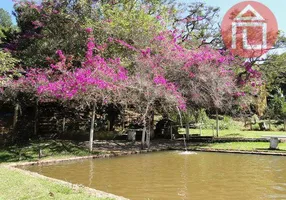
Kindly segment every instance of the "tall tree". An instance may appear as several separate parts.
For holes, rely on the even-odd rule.
[[[261,71],[263,75],[264,80],[266,81],[266,85],[269,93],[271,93],[274,89],[274,93],[277,88],[281,88],[283,91],[285,95],[286,93],[286,53],[282,53],[284,54],[278,55],[276,54],[268,56],[265,62],[261,63],[259,66]]]
[[[9,28],[13,25],[12,21],[11,16],[7,11],[2,8],[0,8],[0,26],[5,28]]]

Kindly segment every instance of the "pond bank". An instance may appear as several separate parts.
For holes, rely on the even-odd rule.
[[[32,148],[28,146],[24,147],[30,151],[25,152],[25,157],[22,155],[23,158],[33,158],[32,162],[27,159],[27,161],[16,162],[1,164],[0,167],[0,191],[10,191],[11,195],[14,195],[12,191],[20,191],[22,190],[25,195],[24,189],[31,188],[36,188],[37,194],[32,192],[31,195],[43,196],[42,200],[55,196],[65,197],[61,199],[90,199],[103,200],[112,199],[125,200],[126,198],[107,193],[93,189],[46,177],[41,175],[16,168],[17,167],[28,165],[42,165],[86,159],[109,158],[119,156],[125,156],[133,154],[137,154],[161,151],[174,150],[184,151],[185,149],[182,140],[153,140],[150,150],[140,150],[140,142],[112,141],[94,141],[95,152],[91,155],[83,148],[88,143],[80,143],[76,149],[73,145],[70,149],[70,142],[66,141],[45,141],[46,144],[42,151],[46,154],[46,157],[37,160],[35,155],[37,151],[30,152]],[[263,142],[257,141],[253,142],[240,142],[236,140],[232,142],[221,140],[221,141],[209,143],[187,143],[188,151],[214,152],[221,153],[253,154],[258,155],[286,156],[286,143],[279,143],[280,150],[268,150],[269,142]],[[60,143],[69,153],[61,157],[61,151],[56,152],[46,148],[50,147],[58,149]],[[0,195],[0,199],[10,199],[5,196]],[[24,181],[24,184],[16,185],[18,179],[20,183]],[[2,154],[1,160],[3,160],[6,154]],[[14,180],[9,177],[15,177]],[[22,195],[21,193],[17,193],[17,195]],[[9,152],[13,152],[10,148]],[[1,149],[0,151],[0,158],[1,156]],[[52,154],[47,154],[52,152]]]
[[[94,151],[91,155],[87,150],[88,142],[76,143],[70,141],[52,140],[54,141],[35,142],[19,147],[13,146],[6,149],[0,149],[0,163],[13,163],[13,165],[38,164],[46,164],[56,162],[61,162],[73,160],[96,158],[101,158],[143,153],[168,150],[185,150],[184,143],[182,140],[153,140],[149,150],[141,150],[141,142],[113,141],[94,141]],[[220,138],[219,140],[214,140],[211,142],[188,142],[187,146],[189,150],[219,152],[227,152],[234,153],[232,152],[249,153],[253,154],[253,153],[269,155],[282,155],[286,154],[286,143],[280,143],[277,150],[269,150],[269,141],[254,140],[242,141],[241,139],[237,139],[229,140],[231,139],[224,140],[224,138]],[[39,146],[41,146],[41,156],[39,159]]]
[[[248,139],[240,138],[216,138],[211,142],[203,142],[205,143],[197,142],[187,142],[187,149],[191,151],[213,152],[230,153],[250,154],[265,155],[286,156],[286,143],[279,143],[278,150],[269,150],[269,141],[264,139],[252,138],[246,138]],[[184,151],[185,149],[184,144],[182,140],[153,140],[151,146],[149,150],[140,150],[140,142],[130,143],[131,142],[113,141],[96,141],[94,145],[96,146],[96,150],[101,152],[105,152],[109,156],[116,156],[132,154],[144,153],[157,151],[172,150],[177,150]]]
[[[47,158],[41,159],[35,161],[21,162],[14,162],[9,164],[9,166],[14,167],[29,165],[42,165],[63,162],[73,161],[85,159],[110,158],[120,156],[125,156],[129,155],[162,151],[175,150],[184,151],[185,149],[183,141],[173,140],[174,141],[166,140],[154,140],[149,150],[141,150],[140,142],[135,142],[135,143],[123,141],[95,141],[94,143],[95,149],[93,154],[85,155],[83,156],[71,155],[67,157],[51,156]],[[191,151],[211,152],[226,153],[253,154],[262,155],[286,156],[286,143],[280,143],[281,149],[274,150],[270,150],[266,147],[269,146],[269,142],[238,142],[242,140],[240,140],[233,142],[222,142],[222,141],[211,143],[187,143],[187,149]],[[88,143],[81,143],[82,147]]]

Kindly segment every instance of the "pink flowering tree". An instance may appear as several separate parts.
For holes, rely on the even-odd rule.
[[[173,107],[169,110],[174,110],[174,106],[186,111],[186,107],[193,108],[204,108],[215,109],[218,117],[218,110],[224,110],[231,109],[233,105],[237,104],[246,98],[246,92],[251,93],[248,87],[250,82],[257,84],[257,71],[251,70],[239,63],[232,55],[225,51],[214,50],[210,47],[202,47],[198,49],[188,49],[188,44],[186,40],[183,46],[179,44],[181,36],[175,31],[167,31],[161,33],[154,38],[147,48],[139,50],[126,42],[119,40],[111,40],[121,45],[130,50],[137,52],[134,62],[135,64],[133,74],[128,78],[127,91],[131,97],[126,99],[130,102],[134,101],[141,113],[145,113],[142,118],[144,128],[142,140],[144,146],[144,133],[149,121],[144,117],[150,116],[149,111],[152,110],[158,101],[163,105]],[[240,84],[240,79],[242,78],[238,72],[242,67],[247,75],[244,79],[245,84]],[[149,141],[147,131],[147,147]]]
[[[150,148],[150,139],[154,128],[153,119],[155,110],[160,110],[157,108],[162,108],[166,112],[174,110],[186,110],[186,103],[184,98],[179,91],[179,88],[172,82],[166,79],[164,71],[158,68],[151,65],[146,65],[140,62],[140,60],[144,59],[150,55],[150,49],[140,50],[122,40],[117,39],[109,38],[109,42],[114,44],[118,44],[127,49],[134,52],[136,56],[133,62],[135,64],[134,69],[130,70],[128,78],[124,80],[124,84],[121,89],[120,93],[117,93],[117,99],[120,99],[120,104],[132,108],[137,112],[141,114],[140,122],[143,126],[142,138],[141,143],[142,148]]]
[[[92,107],[92,116],[90,132],[90,152],[93,148],[93,140],[95,116],[96,108],[98,104],[104,104],[115,103],[119,102],[118,97],[122,89],[127,78],[127,72],[124,67],[121,66],[119,58],[115,59],[105,59],[98,54],[94,54],[95,49],[98,49],[98,45],[95,44],[93,36],[91,34],[87,44],[87,48],[85,61],[82,63],[82,67],[78,68],[70,64],[62,51],[58,49],[57,53],[59,58],[59,62],[52,64],[48,74],[46,71],[46,78],[49,81],[41,84],[37,87],[37,91],[41,98],[51,98],[60,100],[64,102],[75,101],[81,104],[85,103]],[[91,33],[89,28],[87,32]]]
[[[183,96],[188,98],[188,105],[206,107],[212,107],[212,106],[220,108],[224,106],[224,102],[227,98],[232,97],[237,90],[235,80],[235,74],[232,68],[232,57],[228,55],[223,55],[223,53],[206,47],[194,50],[190,50],[178,44],[176,34],[172,32],[164,32],[155,37],[149,48],[144,51],[145,56],[142,56],[137,59],[138,64],[152,68],[157,72],[161,74],[169,80],[177,85]]]
[[[256,71],[248,69],[246,73],[248,77],[244,77],[245,85],[239,84],[240,77],[237,71],[241,65],[232,55],[225,51],[215,50],[209,47],[203,47],[196,49],[188,49],[188,43],[184,42],[184,46],[179,44],[180,38],[182,36],[175,31],[166,31],[168,32],[163,32],[154,38],[149,47],[142,51],[143,56],[139,56],[136,61],[137,65],[152,69],[158,73],[167,80],[177,86],[179,92],[187,101],[187,107],[192,108],[210,108],[218,110],[223,110],[230,109],[232,105],[236,104],[243,100],[246,96],[245,91],[249,92],[246,86],[252,79],[252,83],[257,83],[258,76]]]
[[[160,110],[159,108],[165,112],[170,112],[176,110],[186,110],[186,104],[185,100],[174,83],[171,82],[166,79],[163,74],[155,70],[154,68],[142,65],[138,65],[136,68],[136,72],[131,76],[129,78],[126,84],[125,94],[125,98],[121,98],[127,102],[124,103],[132,107],[139,113],[141,113],[141,120],[143,127],[142,137],[141,144],[142,148],[145,148],[145,143],[147,148],[151,147],[150,146],[150,141],[154,127],[154,112]],[[145,56],[143,53],[141,56]]]

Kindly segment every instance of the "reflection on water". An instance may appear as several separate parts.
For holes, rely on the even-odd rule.
[[[30,166],[25,168],[27,169],[48,176],[74,183],[81,184],[101,190],[126,197],[135,200],[143,200],[147,199],[162,200],[255,200],[278,199],[286,199],[286,157],[246,155],[209,153],[199,153],[196,155],[181,155],[177,152],[160,152],[151,154],[137,155],[105,159],[100,159],[79,161],[46,166]]]

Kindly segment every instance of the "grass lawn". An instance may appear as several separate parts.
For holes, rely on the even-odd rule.
[[[6,147],[8,148],[0,149],[0,163],[5,162],[31,161],[34,161],[39,160],[39,150],[41,147],[41,161],[42,159],[57,158],[63,158],[75,156],[83,156],[90,155],[90,154],[87,149],[80,147],[77,143],[69,142],[71,141],[66,141],[48,140],[50,141],[45,141],[43,142],[39,141],[35,141],[21,145],[17,145]],[[95,155],[99,152],[94,152]]]
[[[254,138],[261,138],[261,136],[266,135],[286,135],[286,132],[276,131],[251,131],[233,130],[220,130],[219,135],[219,137],[235,137]],[[202,136],[213,136],[213,130],[209,129],[203,129],[202,132]],[[199,134],[201,130],[197,129],[190,129],[190,134]],[[185,129],[180,129],[179,132],[181,133],[185,133]]]
[[[198,147],[201,148],[212,148],[217,149],[236,150],[244,150],[259,151],[271,151],[268,148],[269,148],[269,142],[229,142],[225,143],[208,143],[196,145],[190,145],[190,148]],[[279,143],[278,148],[280,149],[275,150],[271,150],[272,153],[273,152],[286,152],[286,143]]]
[[[0,167],[0,200],[33,200],[37,199],[44,200],[49,199],[72,200],[112,200],[107,198],[97,198],[88,194],[82,190],[83,191],[75,191],[70,188],[66,186],[43,179],[38,177],[34,177],[29,175],[24,174],[18,171],[11,170],[5,167]]]

